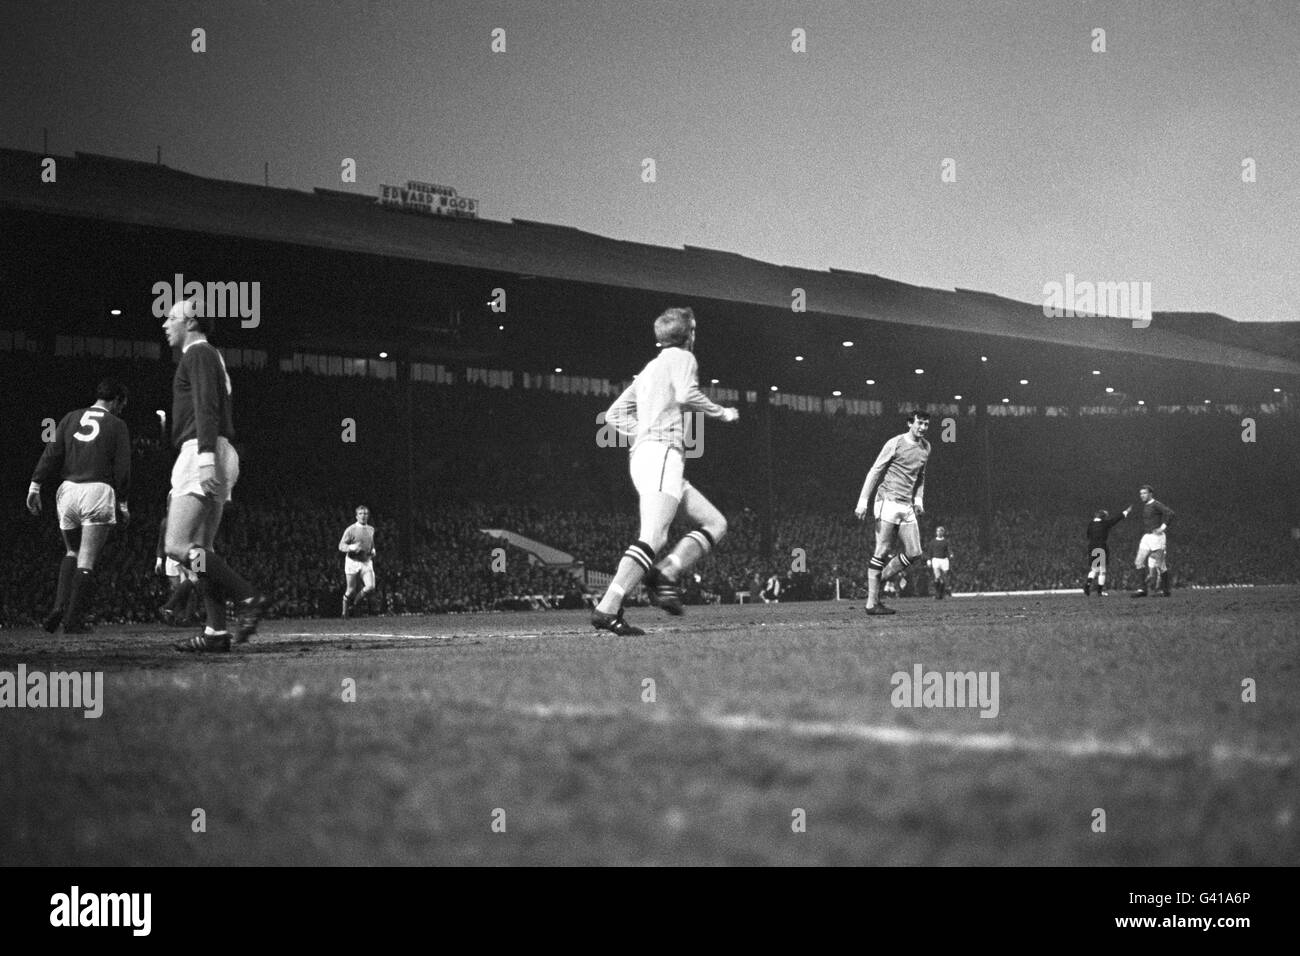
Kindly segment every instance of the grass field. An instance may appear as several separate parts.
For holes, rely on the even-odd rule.
[[[155,627],[103,628],[88,638],[51,638],[36,630],[0,632],[0,671],[104,671],[104,713],[96,720],[70,710],[0,709],[0,859],[9,864],[891,864],[1299,864],[1297,761],[1300,756],[1300,588],[1179,592],[1170,600],[1057,596],[898,601],[895,618],[866,618],[850,603],[692,608],[678,620],[644,608],[628,613],[651,632],[640,639],[596,634],[579,611],[267,623],[253,643],[226,655],[197,658],[169,650],[181,632]],[[924,670],[998,672],[999,714],[985,719],[973,708],[895,708],[891,674]],[[1258,702],[1242,702],[1244,678],[1256,681]],[[1105,832],[1094,832],[1094,808],[1105,810]],[[203,809],[206,831],[193,832],[194,809]],[[355,680],[355,702],[344,702],[344,679]]]

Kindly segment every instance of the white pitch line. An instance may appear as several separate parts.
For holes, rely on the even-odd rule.
[[[324,638],[394,638],[428,640],[451,640],[454,635],[436,635],[405,633],[349,632],[268,632],[267,637],[301,637]]]
[[[655,709],[643,717],[634,710],[590,707],[569,704],[538,705],[519,709],[536,717],[605,718],[628,715],[660,723],[693,723],[724,730],[772,732],[802,737],[860,740],[900,747],[931,745],[956,750],[987,752],[1020,752],[1079,758],[1093,757],[1150,758],[1164,761],[1192,757],[1205,757],[1214,762],[1240,762],[1272,767],[1289,767],[1293,761],[1289,754],[1261,754],[1219,743],[1213,744],[1208,753],[1175,749],[1158,745],[1145,735],[1130,741],[1105,741],[1091,736],[1074,740],[1051,740],[1022,737],[1011,733],[957,733],[851,722],[830,722],[774,719],[757,715],[701,713],[682,718]]]

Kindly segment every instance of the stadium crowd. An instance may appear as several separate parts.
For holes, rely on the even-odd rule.
[[[410,560],[402,560],[395,521],[381,514],[376,518],[377,589],[365,609],[370,613],[448,613],[512,607],[583,606],[582,574],[531,563],[529,554],[481,530],[502,527],[572,554],[590,570],[607,570],[616,564],[623,542],[637,532],[631,515],[519,506],[495,507],[468,505],[429,510],[418,516]],[[699,578],[688,590],[688,600],[732,602],[744,591],[754,601],[769,575],[783,579],[782,600],[833,598],[858,598],[866,582],[870,530],[851,515],[799,514],[777,520],[772,559],[761,557],[759,520],[750,512],[731,514],[727,539],[698,569]],[[216,547],[272,597],[270,617],[337,616],[344,581],[337,541],[351,514],[347,501],[325,509],[314,503],[281,499],[233,505]],[[1045,516],[1013,510],[994,516],[992,551],[982,554],[976,545],[976,520],[965,516],[944,517],[954,553],[952,577],[956,591],[1079,588],[1087,571],[1086,516]],[[1264,530],[1198,516],[1169,532],[1176,585],[1293,583],[1300,579],[1300,543],[1285,529]],[[160,505],[137,510],[129,527],[117,531],[101,559],[96,614],[100,621],[119,623],[151,621],[167,596],[167,579],[154,571]],[[9,519],[26,530],[0,559],[0,625],[26,626],[44,614],[52,599],[60,543],[52,522],[14,512]],[[1129,566],[1138,538],[1137,521],[1131,518],[1112,533],[1111,587],[1118,588],[1138,583]],[[925,538],[930,539],[934,522],[927,518]]]
[[[337,542],[358,503],[368,504],[375,516],[378,586],[368,605],[378,613],[447,612],[583,601],[582,588],[572,572],[531,564],[527,554],[481,532],[502,527],[571,554],[590,571],[611,572],[638,529],[625,452],[596,443],[596,416],[608,399],[471,385],[415,387],[410,419],[420,424],[413,473],[416,522],[405,561],[395,503],[403,494],[406,459],[394,426],[402,420],[401,387],[390,381],[235,368],[230,373],[239,396],[242,475],[218,542],[241,572],[272,595],[271,616],[335,615],[344,584]],[[1236,415],[992,422],[994,509],[988,550],[978,547],[979,443],[960,443],[974,425],[962,418],[956,444],[936,443],[927,480],[926,542],[939,522],[949,528],[955,591],[1081,587],[1088,566],[1084,528],[1095,507],[1123,508],[1147,479],[1178,515],[1169,536],[1175,586],[1300,582],[1300,542],[1292,534],[1297,504],[1289,483],[1238,508],[1224,508],[1223,487],[1273,487],[1293,469],[1297,445],[1291,429],[1274,430],[1258,446],[1243,446]],[[756,507],[767,481],[751,458],[758,434],[752,413],[730,430],[708,430],[703,456],[688,463],[688,474],[729,516],[728,537],[698,568],[687,599],[731,601],[746,590],[752,598],[772,574],[785,579],[783,600],[856,595],[866,579],[871,530],[851,515],[862,478],[882,440],[899,429],[895,419],[855,419],[778,410],[772,411],[772,446],[814,451],[774,455],[770,478],[776,512],[771,555],[764,555]],[[166,579],[154,573],[156,540],[172,455],[152,409],[169,407],[171,367],[167,362],[0,355],[0,372],[44,414],[56,418],[86,400],[96,378],[111,372],[130,384],[132,401],[125,415],[134,432],[133,524],[115,534],[99,563],[98,616],[105,621],[149,621],[166,596]],[[17,532],[0,555],[0,625],[27,625],[50,606],[61,546],[48,490],[46,515],[37,520],[22,510],[22,491],[40,452],[40,418],[0,417],[0,437],[12,451],[0,464],[10,495],[0,506]],[[1128,586],[1139,528],[1130,518],[1111,534],[1111,588]],[[355,422],[355,441],[340,439],[340,421]],[[290,409],[314,411],[280,427]],[[1197,468],[1185,466],[1189,448],[1198,449]],[[505,570],[494,559],[495,548],[505,548]]]

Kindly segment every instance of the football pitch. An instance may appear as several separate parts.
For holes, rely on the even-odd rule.
[[[634,639],[593,631],[583,611],[267,622],[253,642],[227,654],[195,657],[170,650],[183,631],[151,626],[105,628],[89,636],[52,638],[36,630],[0,632],[0,672],[103,672],[102,716],[88,720],[82,710],[6,706],[0,714],[0,858],[7,864],[117,865],[440,864],[1293,865],[1299,862],[1297,761],[1300,757],[1300,587],[1183,591],[1168,600],[1068,595],[899,600],[896,617],[865,618],[858,602],[696,607],[679,619],[633,607],[627,617],[650,632]],[[904,681],[922,677],[911,706],[898,706]],[[973,675],[934,690],[930,671]],[[952,695],[977,683],[984,694]]]

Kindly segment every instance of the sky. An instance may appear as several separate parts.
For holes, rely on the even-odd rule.
[[[431,180],[479,200],[482,218],[551,221],[626,241],[727,250],[781,265],[855,270],[923,286],[973,289],[1038,303],[1049,281],[1149,282],[1155,311],[1210,311],[1244,321],[1300,319],[1300,0],[1145,2],[920,0],[827,2],[594,0],[332,2],[9,0],[0,5],[0,146],[40,151],[45,127],[54,155],[83,151],[153,161],[209,177],[257,182],[305,190],[323,186],[377,195],[378,184]],[[356,184],[339,181],[346,157],[357,162]],[[206,53],[191,50],[194,28],[206,32]],[[792,50],[794,29],[806,30],[806,53]],[[492,51],[494,29],[505,30],[505,52]],[[655,182],[643,182],[644,159],[655,161]],[[1256,181],[1243,183],[1243,162],[1250,160]],[[942,181],[947,159],[956,181]]]

